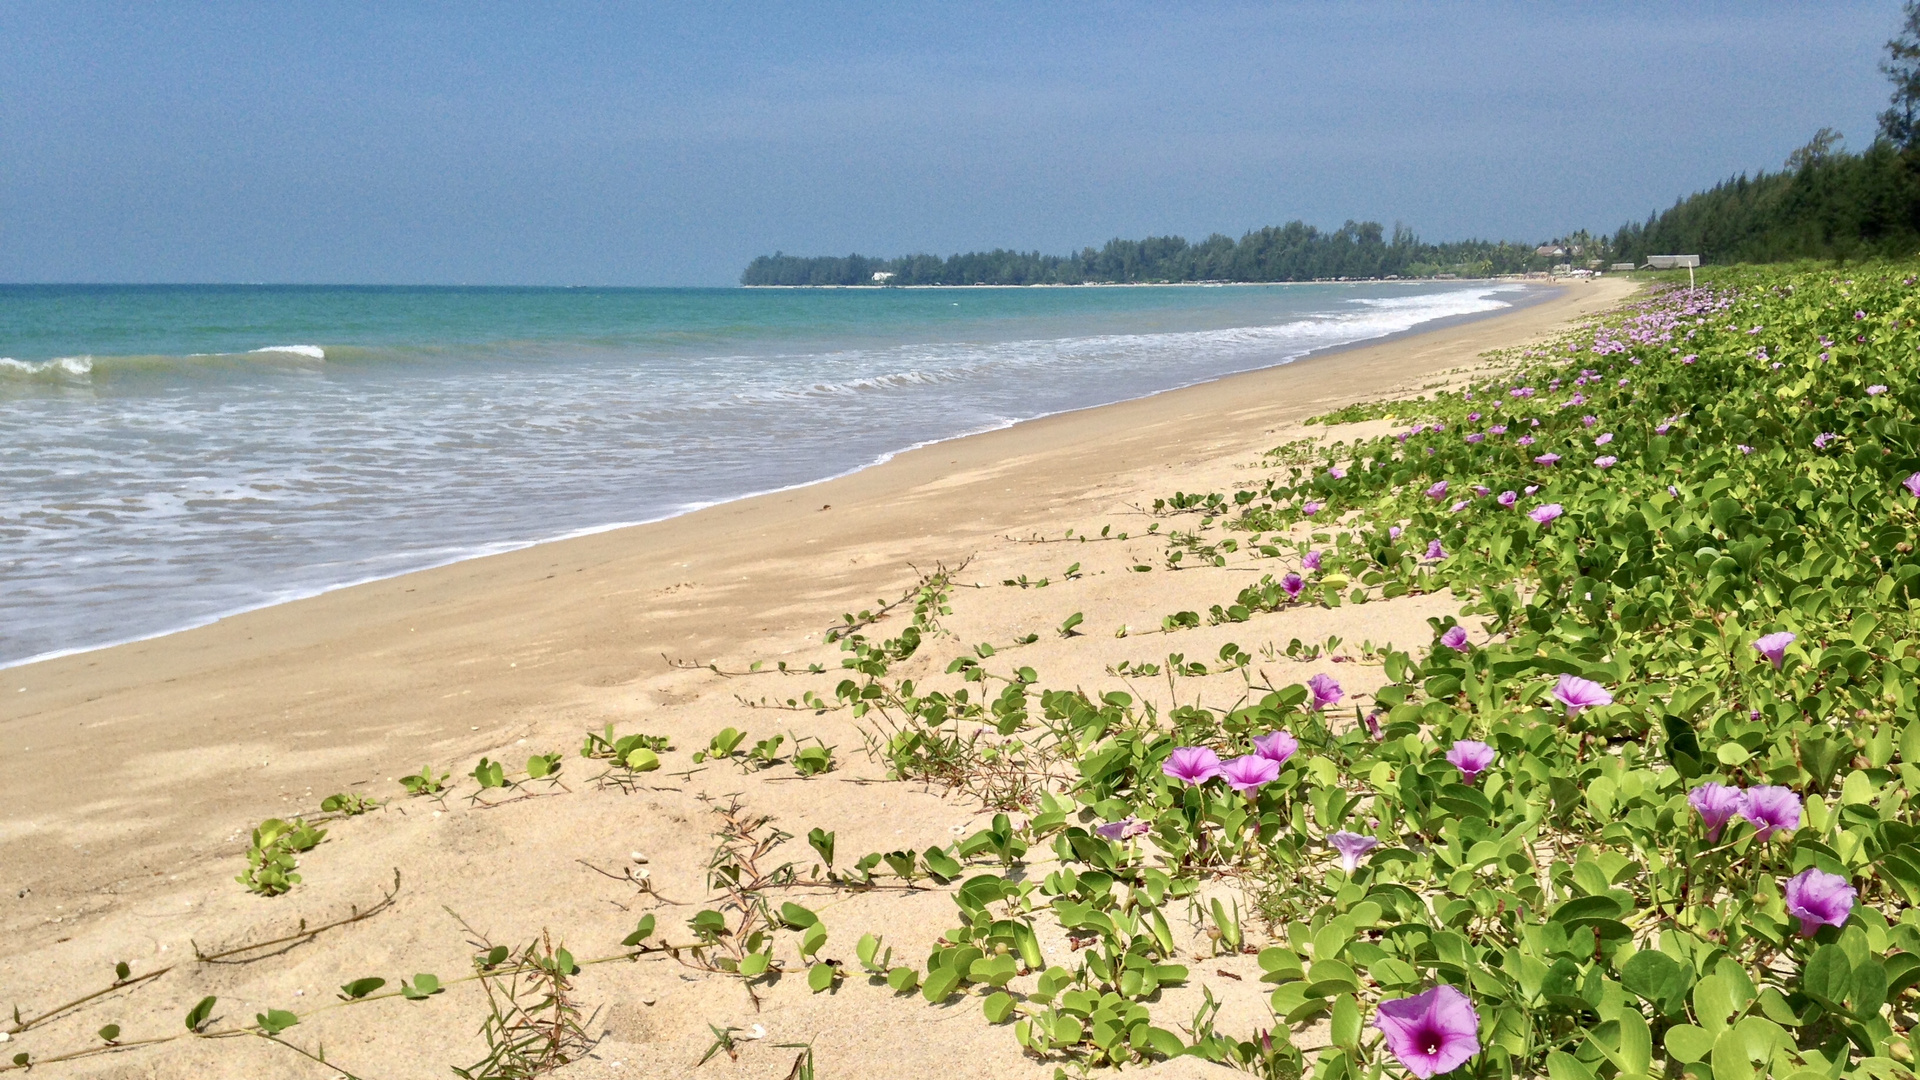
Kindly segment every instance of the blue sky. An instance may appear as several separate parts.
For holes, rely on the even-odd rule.
[[[194,281],[726,285],[759,252],[900,254],[1006,246],[1064,252],[1116,236],[1233,234],[1298,218],[1328,228],[1350,219],[1405,222],[1426,238],[1542,239],[1581,227],[1608,230],[1736,172],[1775,167],[1822,125],[1865,145],[1887,92],[1875,63],[1900,20],[1898,3],[1409,4],[735,5],[392,3],[107,4],[0,0],[0,281]]]

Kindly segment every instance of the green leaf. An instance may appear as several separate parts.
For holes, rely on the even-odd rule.
[[[983,1011],[988,1022],[992,1024],[1001,1024],[1014,1013],[1014,1000],[1011,995],[1004,991],[998,991],[988,996],[983,1003]]]
[[[785,902],[780,907],[779,916],[782,923],[790,929],[807,929],[819,923],[818,916],[810,910],[793,902]]]
[[[199,1001],[185,1016],[185,1026],[188,1031],[198,1033],[210,1020],[217,1001],[216,996],[207,996]]]
[[[1622,1072],[1629,1074],[1647,1074],[1651,1067],[1653,1049],[1651,1031],[1641,1013],[1635,1008],[1622,1009],[1618,1020],[1620,1027],[1619,1055]]]
[[[1755,1075],[1753,1065],[1749,1059],[1745,1041],[1737,1030],[1729,1028],[1716,1037],[1710,1055],[1710,1060],[1713,1080],[1753,1080]]]
[[[1554,1051],[1547,1056],[1547,1069],[1550,1080],[1595,1080],[1594,1074],[1587,1066],[1571,1055],[1561,1051]]]
[[[815,963],[809,968],[807,980],[810,988],[815,994],[823,992],[831,988],[835,980],[836,974],[835,968],[830,963]]]
[[[936,1004],[942,1002],[958,988],[961,980],[961,973],[951,968],[942,968],[929,972],[922,989],[922,993],[926,1000]]]
[[[423,1000],[442,991],[442,987],[437,976],[429,973],[418,973],[412,983],[402,982],[402,995],[409,1000]]]
[[[1628,990],[1670,1015],[1676,1014],[1683,1002],[1691,980],[1691,970],[1658,950],[1647,949],[1633,954],[1621,968],[1621,980]]]
[[[1668,1029],[1664,1040],[1667,1051],[1675,1060],[1688,1063],[1705,1061],[1714,1046],[1714,1039],[1705,1029],[1689,1024],[1680,1024]]]
[[[103,1042],[112,1043],[119,1039],[121,1028],[116,1024],[107,1024],[100,1028],[96,1034]]]
[[[274,1035],[299,1023],[299,1017],[293,1012],[270,1008],[264,1013],[255,1015],[257,1026],[268,1035]]]
[[[919,983],[918,972],[913,967],[899,966],[890,970],[887,975],[888,986],[896,993],[906,993],[914,989]]]
[[[946,884],[959,877],[963,871],[962,865],[951,856],[939,848],[929,847],[922,853],[922,859],[929,873],[941,884]]]
[[[1342,994],[1335,1000],[1331,1017],[1331,1041],[1333,1045],[1348,1049],[1357,1049],[1362,1029],[1362,1018],[1353,994]]]
[[[386,982],[385,978],[375,977],[364,977],[350,982],[340,987],[340,996],[342,1000],[355,1000],[363,998],[384,986]]]
[[[764,974],[770,969],[772,958],[770,953],[762,952],[752,952],[742,957],[739,962],[738,973],[745,978],[752,979]]]
[[[656,770],[661,767],[661,760],[654,751],[646,747],[634,747],[628,751],[622,763],[630,770],[636,772],[647,772]]]
[[[1837,944],[1827,944],[1817,948],[1808,960],[1802,975],[1802,987],[1806,992],[1832,1004],[1839,1004],[1846,998],[1852,986],[1852,970],[1844,952]]]
[[[656,917],[652,914],[647,914],[639,919],[635,930],[624,938],[621,943],[625,947],[636,947],[642,945],[645,939],[653,935],[656,925]]]

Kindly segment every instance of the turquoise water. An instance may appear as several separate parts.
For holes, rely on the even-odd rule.
[[[1218,287],[848,290],[0,286],[0,665],[160,633],[318,591],[568,535],[669,516],[703,505],[843,474],[909,447],[1059,411],[1131,398],[1453,318],[1497,311],[1535,296],[1526,286],[1479,283],[1377,283]]]

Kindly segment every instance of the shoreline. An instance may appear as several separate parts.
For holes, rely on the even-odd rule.
[[[656,516],[587,526],[532,539],[484,541],[448,558],[307,589],[283,591],[257,603],[232,608],[167,628],[100,643],[51,650],[12,660],[0,660],[0,673],[32,665],[152,641],[212,626],[229,619],[333,593],[469,562],[621,530],[659,524],[730,503],[799,491],[885,465],[902,454],[1047,419],[1151,398],[1246,375],[1338,355],[1343,352],[1387,344],[1404,338],[1510,315],[1551,300],[1566,284],[1531,289],[1501,309],[1438,317],[1410,328],[1375,337],[1310,350],[1302,354],[1175,385],[1137,396],[1040,413],[991,426],[917,442],[886,452],[843,471],[794,484],[683,504]],[[1335,282],[1086,283],[1085,287],[1311,284],[1331,284]],[[314,346],[280,346],[233,354],[192,354],[196,356],[233,355],[318,349]],[[911,289],[966,288],[1084,287],[1078,286],[981,286],[898,286]],[[744,288],[884,288],[888,286],[740,286]],[[1385,278],[1353,283],[1386,284]],[[1491,282],[1503,279],[1462,279]],[[1525,284],[1516,279],[1501,282]]]

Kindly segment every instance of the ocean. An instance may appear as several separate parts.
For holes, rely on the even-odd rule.
[[[558,538],[667,517],[718,502],[822,480],[873,464],[904,449],[1053,413],[1147,395],[1345,345],[1530,302],[1540,291],[1517,283],[1426,282],[1206,287],[825,290],[200,286],[0,286],[0,666],[151,636],[296,597]]]

